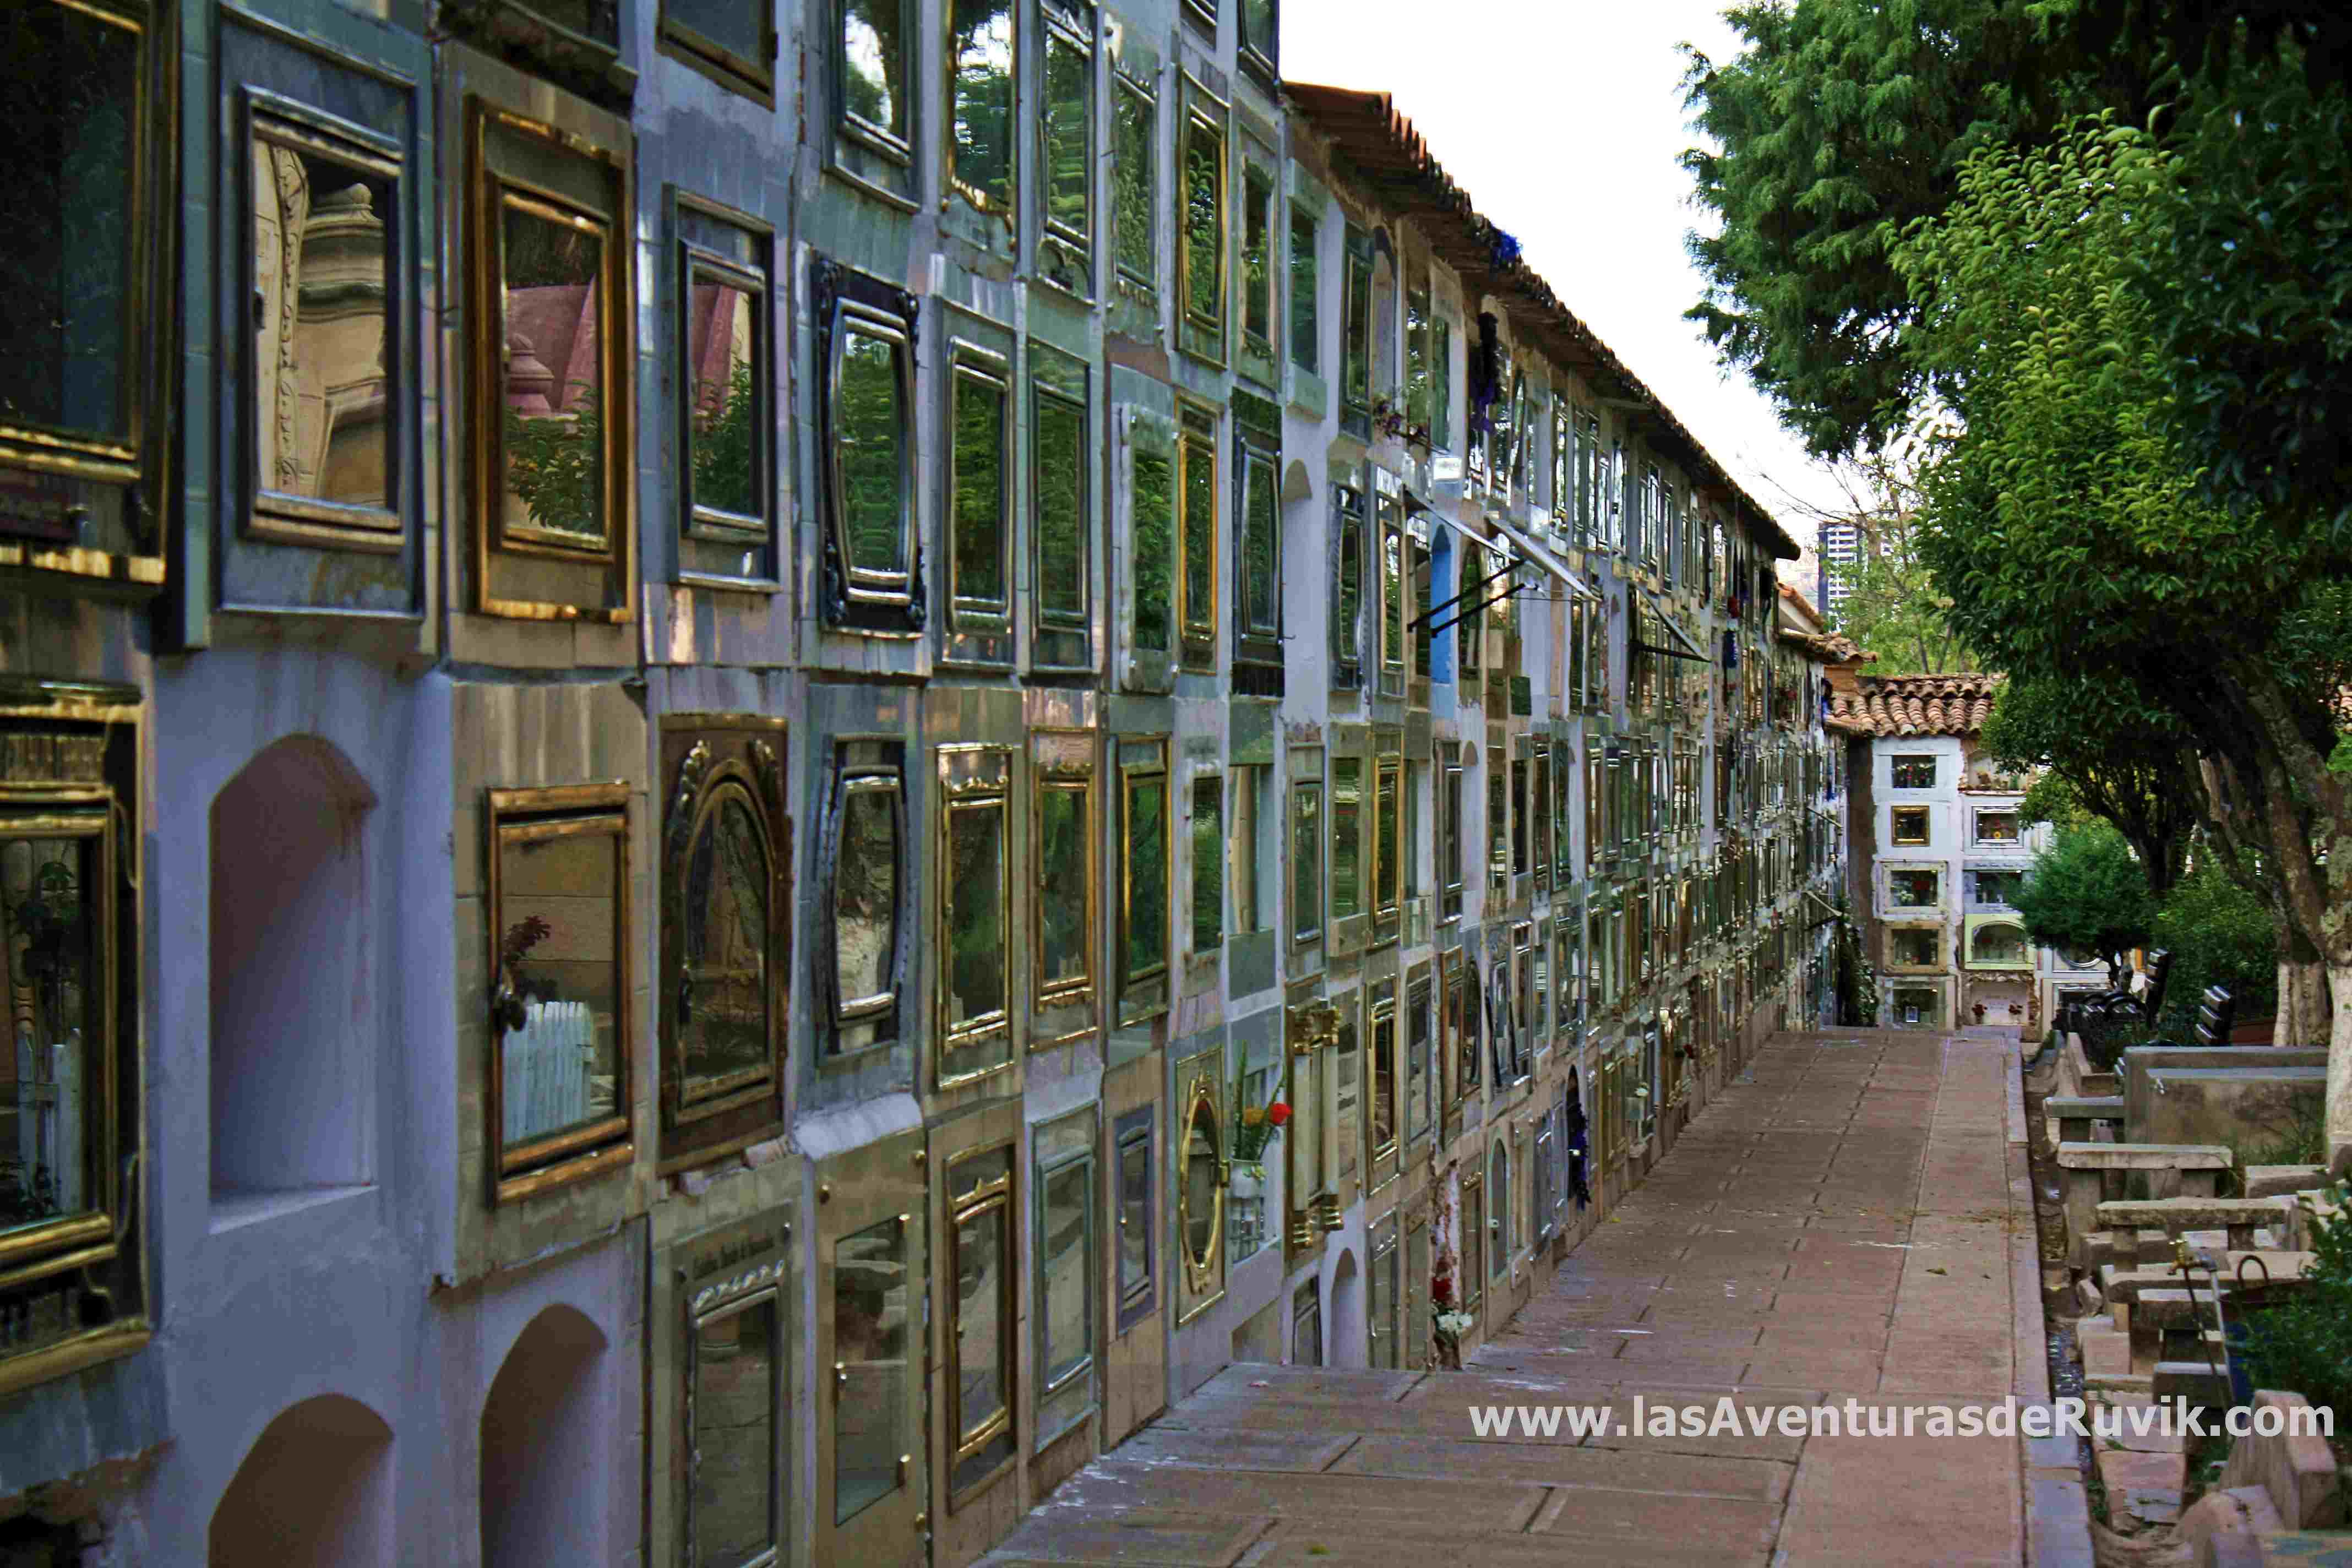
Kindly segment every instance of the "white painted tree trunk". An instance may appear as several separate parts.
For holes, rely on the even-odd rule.
[[[2326,1124],[2330,1170],[2338,1174],[2352,1173],[2352,963],[2329,963],[2326,977],[2334,1004],[2326,1089]]]
[[[2331,1037],[2328,973],[2323,963],[2281,961],[2277,966],[2276,1021],[2273,1043],[2279,1046],[2305,1046],[2324,1043]]]

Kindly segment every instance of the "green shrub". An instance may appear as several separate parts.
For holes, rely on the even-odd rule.
[[[2030,936],[2037,942],[2064,951],[2098,952],[2114,966],[2122,953],[2145,943],[2156,920],[2157,907],[2142,868],[2120,832],[2102,822],[2080,827],[2060,829],[2049,848],[2038,854],[2013,900]]]
[[[2262,901],[2231,880],[2209,849],[2168,893],[2155,921],[2152,942],[2174,954],[2164,1012],[2158,1024],[2162,1037],[2188,1043],[2193,1037],[2197,1008],[2205,988],[2217,984],[2232,987],[2239,1018],[2261,1018],[2275,1005],[2277,974],[2274,927]]]
[[[2335,1410],[2339,1436],[2352,1418],[2352,1189],[2340,1182],[2331,1191],[2337,1212],[2313,1226],[2313,1263],[2305,1271],[2304,1288],[2282,1303],[2249,1316],[2246,1360],[2255,1387],[2299,1392],[2315,1405]]]

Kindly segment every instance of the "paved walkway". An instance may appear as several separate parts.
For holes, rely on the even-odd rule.
[[[1460,1373],[1346,1372],[1236,1364],[1060,1489],[990,1561],[996,1563],[1433,1564],[1453,1568],[1588,1562],[1656,1563],[2016,1563],[2023,1560],[2019,1448],[2015,1438],[1618,1432],[1552,1438],[1474,1436],[1471,1405],[1606,1405],[1630,1418],[1633,1403],[1759,1405],[1959,1404],[2037,1393],[2035,1365],[2018,1366],[2013,1321],[2034,1324],[2033,1222],[2020,1151],[2014,1047],[1991,1040],[1865,1032],[1780,1037],[1693,1123],[1651,1177],[1563,1265],[1553,1286]]]

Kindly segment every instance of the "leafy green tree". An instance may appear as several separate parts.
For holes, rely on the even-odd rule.
[[[2196,763],[2194,737],[2170,710],[2137,701],[2132,689],[2112,681],[2042,676],[2004,682],[1979,740],[1985,751],[2006,771],[2046,770],[2042,776],[2062,779],[2073,805],[2116,827],[2140,858],[2154,895],[2164,898],[2181,872],[2199,818],[2202,788]]]
[[[1832,618],[1833,629],[1878,657],[1870,668],[1876,674],[1939,674],[1976,668],[1972,656],[1956,635],[1944,613],[1949,603],[1917,550],[1908,517],[1881,518],[1875,530],[1865,527],[1860,556],[1854,563],[1832,567],[1832,578],[1845,595]]]
[[[2260,1017],[2276,998],[2275,937],[2270,908],[2224,862],[2224,858],[2208,847],[2166,897],[2154,923],[2152,942],[2173,954],[2165,1012],[2158,1027],[2167,1039],[2188,1040],[2193,1026],[2197,1005],[2206,987],[2221,984],[2231,987],[2241,1017]]]
[[[1693,235],[1689,249],[1706,279],[1707,294],[1692,310],[1727,365],[1744,369],[1814,451],[1826,455],[1882,444],[1906,426],[1915,398],[1941,389],[1909,352],[1922,307],[1890,251],[1911,222],[1941,214],[1958,191],[1959,168],[1973,150],[2002,142],[2038,143],[2069,115],[2111,104],[2140,118],[2152,76],[2147,48],[2081,48],[2064,33],[2053,47],[2044,28],[2070,18],[2077,0],[1916,0],[1891,6],[1849,0],[1735,5],[1725,15],[1744,41],[1738,56],[1720,65],[1686,47],[1685,104],[1705,143],[1684,154],[1699,205],[1720,219],[1717,233]]]
[[[2095,952],[2106,959],[2111,975],[2120,979],[2124,953],[2147,944],[2158,911],[2142,867],[2121,835],[2105,824],[2059,833],[2050,847],[2039,853],[2012,899],[2029,934],[2037,942],[2073,952]]]

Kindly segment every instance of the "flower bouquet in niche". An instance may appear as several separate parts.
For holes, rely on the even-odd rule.
[[[1231,1185],[1243,1195],[1255,1195],[1261,1189],[1265,1175],[1264,1162],[1267,1147],[1291,1117],[1291,1108],[1277,1096],[1263,1107],[1249,1105],[1239,1084],[1234,1100],[1243,1106],[1233,1138]]]

